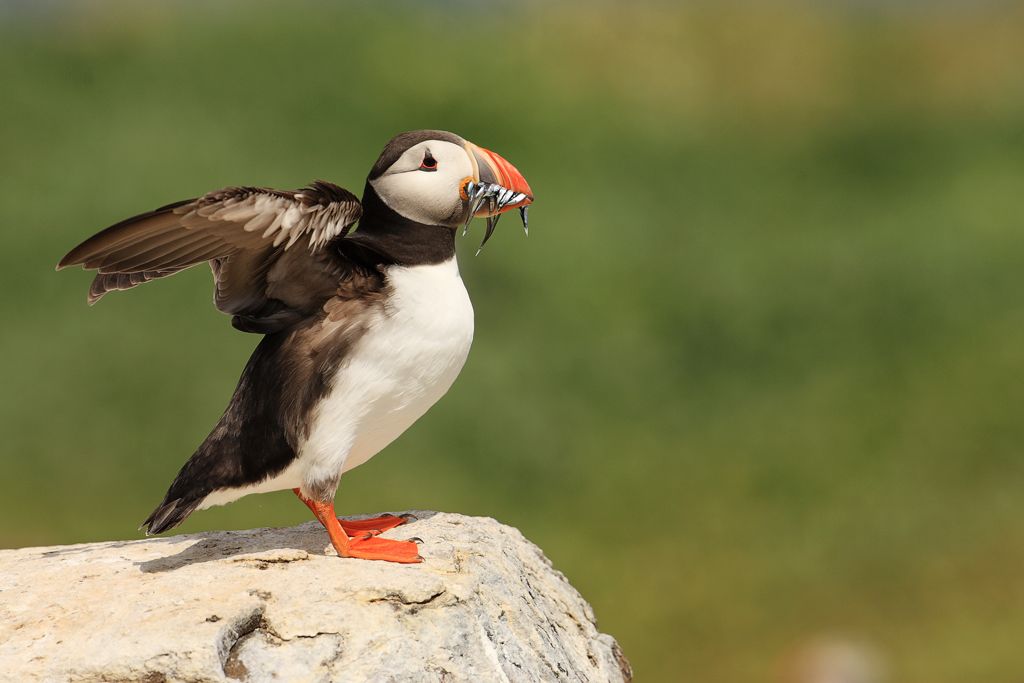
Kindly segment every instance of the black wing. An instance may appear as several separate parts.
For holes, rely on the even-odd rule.
[[[92,305],[110,291],[128,289],[208,261],[216,283],[214,302],[218,310],[234,316],[233,324],[241,330],[265,333],[280,329],[311,313],[333,294],[345,265],[332,250],[322,249],[328,243],[346,234],[362,213],[361,205],[352,192],[320,180],[303,189],[287,191],[250,187],[230,187],[125,220],[80,243],[59,262],[58,269],[76,265],[98,270],[87,299]]]

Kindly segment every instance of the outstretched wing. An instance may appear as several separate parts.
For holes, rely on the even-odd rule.
[[[360,201],[347,190],[320,180],[303,189],[287,191],[250,187],[229,187],[193,200],[182,201],[123,221],[80,243],[59,262],[58,269],[76,265],[98,270],[87,299],[92,305],[110,291],[125,290],[205,262],[210,263],[216,284],[214,303],[218,309],[235,317],[235,326],[248,331],[266,332],[278,329],[307,314],[333,293],[344,266],[336,254],[322,248],[334,239],[344,236],[361,215]]]

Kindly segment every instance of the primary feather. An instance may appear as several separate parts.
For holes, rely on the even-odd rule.
[[[61,261],[57,268],[79,265],[99,271],[89,290],[88,301],[92,305],[109,292],[129,289],[205,262],[210,263],[216,286],[214,303],[220,311],[236,316],[236,328],[265,332],[292,318],[315,307],[336,285],[339,265],[336,260],[321,253],[324,246],[336,238],[343,237],[360,217],[362,209],[358,199],[347,190],[319,180],[300,190],[284,191],[253,187],[230,187],[170,205],[117,223],[75,247]],[[304,287],[292,286],[298,280]]]

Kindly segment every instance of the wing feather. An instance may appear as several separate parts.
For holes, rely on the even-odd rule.
[[[88,298],[89,305],[93,305],[108,292],[129,289],[151,280],[167,276],[179,271],[171,270],[163,271],[148,271],[128,273],[98,274],[94,279],[90,287]]]
[[[93,304],[108,292],[129,289],[149,281],[171,275],[200,263],[209,262],[215,277],[215,305],[225,313],[244,316],[258,322],[260,310],[275,310],[275,320],[295,317],[281,315],[282,302],[272,297],[269,274],[276,263],[287,269],[297,269],[297,279],[310,279],[318,284],[310,297],[323,297],[325,278],[338,277],[338,256],[323,253],[325,245],[347,234],[363,211],[357,198],[345,189],[321,180],[292,192],[256,187],[230,187],[169,205],[117,223],[76,246],[60,262],[57,269],[77,265],[99,271],[90,288],[88,301]],[[317,303],[292,297],[283,307],[298,310]],[[302,252],[298,257],[281,260],[282,254],[299,244]]]
[[[227,252],[223,241],[215,235],[197,231],[192,234],[182,235],[160,246],[137,253],[127,252],[122,256],[117,257],[109,256],[100,263],[98,269],[100,273],[149,271],[176,267],[174,263],[182,257],[209,249],[216,251]],[[190,265],[193,265],[207,259],[198,259]],[[225,252],[222,256],[230,255]]]
[[[188,235],[183,235],[176,231],[167,231],[149,236],[141,237],[129,246],[122,246],[107,252],[101,265],[114,266],[116,265],[126,270],[134,270],[153,257],[173,249],[182,242],[191,239],[203,238],[201,232]]]
[[[58,268],[79,264],[88,269],[96,268],[108,254],[124,249],[131,249],[139,242],[155,235],[165,235],[178,221],[169,209],[166,214],[144,214],[138,217],[137,223],[133,218],[112,226],[92,237],[76,247],[63,258]]]

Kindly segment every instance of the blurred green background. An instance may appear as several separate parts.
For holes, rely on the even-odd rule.
[[[641,680],[737,683],[771,680],[795,647],[822,634],[841,634],[875,646],[897,682],[1020,682],[1024,633],[1024,418],[1024,10],[1012,3],[554,4],[112,3],[7,4],[0,13],[2,314],[0,547],[139,537],[136,528],[219,415],[257,338],[235,332],[211,304],[210,274],[202,268],[85,307],[88,273],[52,271],[61,255],[81,239],[127,215],[233,183],[296,187],[321,177],[361,192],[366,172],[391,134],[413,128],[447,128],[504,155],[523,171],[537,194],[528,240],[509,219],[479,258],[472,257],[481,227],[460,245],[463,273],[477,310],[477,336],[467,367],[447,398],[382,456],[344,477],[337,502],[342,513],[428,508],[491,516],[524,530],[594,605],[601,628],[618,638]],[[309,516],[290,494],[279,492],[194,515],[180,531],[295,524]]]

